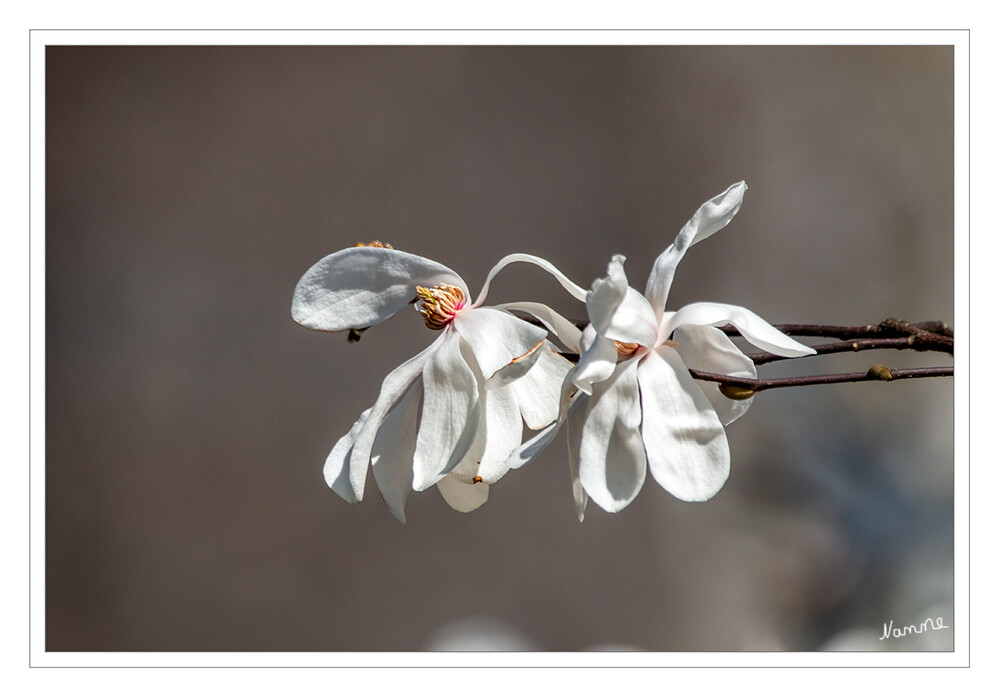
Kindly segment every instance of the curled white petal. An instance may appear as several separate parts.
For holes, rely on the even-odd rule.
[[[454,509],[460,512],[469,512],[478,508],[485,503],[488,497],[489,485],[483,482],[471,484],[465,483],[453,476],[449,475],[437,482],[437,488],[446,502]]]
[[[720,330],[714,327],[693,325],[684,325],[677,328],[673,335],[674,340],[678,345],[674,348],[679,354],[687,368],[712,373],[744,378],[757,378],[757,372],[754,363]],[[717,383],[702,381],[695,381],[717,413],[723,425],[727,426],[746,412],[753,401],[754,397],[738,400],[729,399],[719,389]]]
[[[612,377],[605,381],[595,384],[580,426],[578,418],[571,428],[581,428],[579,451],[579,479],[588,496],[607,512],[618,512],[628,505],[638,494],[646,475],[646,456],[639,429],[642,419],[642,412],[637,374],[638,358],[620,363]]]
[[[438,284],[448,284],[460,287],[468,298],[469,292],[465,283],[454,271],[434,261],[398,250],[370,247],[355,247],[339,251],[324,258],[311,267],[299,281],[294,292],[292,307],[292,319],[309,328],[324,331],[339,331],[370,326],[386,319],[406,306],[415,296],[415,286],[433,287]]]
[[[703,204],[681,230],[675,240],[656,260],[647,282],[645,295],[659,319],[662,315],[678,263],[690,246],[705,239],[726,226],[738,212],[742,204],[747,187],[746,182],[737,182],[722,193]]]
[[[497,273],[508,265],[515,262],[524,262],[536,265],[548,272],[577,300],[585,301],[586,290],[576,284],[547,260],[533,255],[517,253],[508,255],[502,258],[490,271],[479,295],[472,307],[478,307],[486,298],[491,281]]]
[[[714,409],[689,374],[683,361],[673,347],[663,346],[647,354],[641,361],[638,371],[643,416],[641,430],[651,472],[658,483],[677,498],[688,501],[702,501],[711,498],[724,484],[729,474],[730,454],[724,429]]]
[[[671,332],[684,325],[720,326],[730,323],[735,326],[745,339],[754,345],[773,354],[788,357],[798,357],[815,354],[815,350],[800,343],[779,331],[756,314],[745,308],[727,304],[702,302],[688,305],[680,309],[665,322],[660,337],[668,337]]]

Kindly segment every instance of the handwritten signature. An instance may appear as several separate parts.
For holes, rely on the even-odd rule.
[[[928,618],[918,625],[908,625],[901,627],[894,627],[894,619],[884,624],[884,629],[883,634],[878,641],[890,638],[901,638],[910,634],[921,634],[928,631],[933,631],[945,629],[949,629],[949,626],[945,625],[941,617],[937,617],[936,619]]]

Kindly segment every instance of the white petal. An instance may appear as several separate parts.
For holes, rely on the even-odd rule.
[[[757,372],[754,363],[720,330],[714,327],[691,325],[683,325],[674,332],[673,339],[679,344],[675,347],[687,368],[735,377],[756,378]],[[746,412],[754,399],[731,400],[719,390],[717,382],[696,381],[717,413],[723,425],[727,426]]]
[[[620,363],[612,377],[593,386],[593,395],[589,398],[582,424],[582,434],[579,450],[579,478],[587,494],[600,506],[609,512],[618,512],[634,499],[644,482],[646,473],[646,456],[639,429],[642,417],[637,371],[639,360],[632,359]]]
[[[737,328],[744,338],[757,347],[780,356],[797,357],[815,354],[815,350],[800,343],[779,331],[753,312],[738,306],[716,303],[701,302],[685,306],[672,315],[663,325],[662,338],[666,338],[676,328],[686,325],[719,326],[731,323]]]
[[[690,246],[708,237],[726,226],[740,210],[747,187],[744,181],[731,185],[727,190],[703,204],[681,230],[674,242],[657,259],[647,282],[645,295],[654,310],[657,318],[661,318],[678,263]]]
[[[525,262],[537,265],[555,277],[562,286],[577,300],[584,301],[586,296],[586,290],[574,283],[553,265],[545,259],[533,255],[523,254],[511,254],[502,258],[490,271],[476,301],[473,303],[473,307],[478,307],[486,298],[491,281],[497,273],[508,265],[515,262]]]
[[[448,337],[450,333],[445,331],[427,348],[392,371],[383,381],[379,395],[367,418],[359,431],[350,455],[350,481],[358,501],[361,499],[371,452],[377,433],[390,409],[396,404],[410,386],[421,374],[426,364]]]
[[[452,270],[432,260],[397,250],[368,247],[355,247],[342,250],[324,258],[309,269],[298,283],[293,295],[292,312],[293,319],[308,328],[326,331],[341,331],[373,325],[396,313],[416,297],[415,286],[433,287],[438,284],[449,284],[461,288],[468,298],[469,292],[463,280]]]
[[[579,457],[583,426],[590,396],[582,393],[577,393],[568,410],[568,416],[567,437],[571,487],[578,520],[583,521],[588,500],[588,496],[581,482],[579,474]]]
[[[512,452],[520,445],[523,426],[516,397],[510,386],[495,385],[489,382],[479,386],[480,419],[475,440],[465,457],[449,474],[466,483],[472,483],[476,476],[487,484],[494,483],[509,470],[507,461]]]
[[[437,487],[445,501],[454,509],[460,512],[469,512],[476,509],[486,502],[488,496],[489,484],[483,483],[467,484],[452,476],[446,476],[437,483]]]
[[[595,281],[586,299],[588,316],[597,333],[609,339],[652,347],[658,335],[658,319],[645,297],[628,286],[627,278],[623,268],[624,257],[616,254],[608,265],[608,275]]]
[[[474,364],[474,357],[459,334],[449,328],[446,332],[445,340],[423,368],[424,397],[421,421],[414,458],[414,490],[423,491],[436,482],[462,460],[474,441],[479,421],[479,390],[476,375],[469,363]]]
[[[531,324],[505,311],[487,307],[467,309],[458,313],[453,322],[454,327],[472,349],[483,376],[488,379],[505,366],[521,358],[540,346],[548,335],[545,329]]]
[[[534,302],[513,302],[500,304],[495,306],[500,309],[525,312],[532,315],[544,324],[547,329],[557,337],[559,341],[567,347],[570,351],[579,352],[579,345],[581,330],[573,323],[546,305]]]
[[[559,428],[563,424],[562,420],[557,420],[539,431],[536,435],[524,442],[511,453],[507,461],[508,468],[515,469],[522,467],[537,458],[552,441]]]
[[[372,410],[368,409],[364,411],[352,427],[348,434],[339,439],[332,449],[324,464],[323,473],[326,484],[349,503],[356,503],[361,499],[355,494],[350,482],[350,456],[358,434]],[[363,479],[362,481],[361,491],[363,495]]]
[[[562,388],[566,376],[574,365],[554,351],[551,343],[547,342],[538,351],[539,357],[529,371],[521,378],[511,383],[510,388],[516,397],[523,420],[531,430],[537,430],[556,420],[559,414],[559,401]]]
[[[415,451],[423,389],[420,381],[414,381],[402,398],[388,414],[377,434],[371,452],[372,471],[382,497],[395,517],[402,523],[406,522],[404,509],[406,500],[412,487],[413,477],[413,456]]]
[[[512,452],[507,462],[508,467],[512,469],[521,467],[535,459],[551,442],[555,434],[565,421],[570,409],[570,397],[573,392],[573,385],[568,379],[563,382],[558,402],[559,406],[558,416],[555,421],[542,429],[533,437],[524,443]]]
[[[687,501],[702,501],[711,498],[723,485],[729,475],[729,449],[724,429],[714,409],[689,374],[680,356],[672,347],[663,346],[643,357],[638,371],[643,415],[642,430],[650,469],[658,484],[678,498]]]
[[[614,341],[596,334],[591,324],[583,331],[580,347],[586,346],[571,377],[572,381],[578,389],[587,394],[592,393],[592,384],[604,381],[612,375],[617,365],[618,351]]]

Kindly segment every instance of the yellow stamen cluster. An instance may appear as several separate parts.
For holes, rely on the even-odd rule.
[[[433,330],[440,330],[445,328],[454,318],[457,312],[465,306],[465,295],[461,289],[452,285],[442,284],[430,289],[417,286],[416,291],[421,304],[419,311],[428,327]]]
[[[356,243],[355,247],[368,247],[377,248],[394,249],[392,245],[387,243],[382,243],[381,241],[375,240],[368,243],[358,242]]]
[[[626,358],[635,354],[640,345],[636,343],[629,343],[616,341],[614,342],[620,356]]]

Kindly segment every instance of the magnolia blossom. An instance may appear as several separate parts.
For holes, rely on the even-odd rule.
[[[362,414],[350,431],[335,444],[323,468],[328,486],[350,503],[362,500],[369,462],[381,494],[396,518],[405,523],[404,505],[410,490],[422,491],[435,484],[446,501],[458,511],[472,511],[487,500],[489,485],[505,474],[508,455],[520,444],[523,424],[538,430],[558,418],[558,393],[571,364],[552,350],[546,330],[510,314],[509,309],[532,313],[554,332],[578,342],[579,330],[548,307],[535,303],[511,303],[495,307],[483,307],[490,280],[503,266],[515,261],[532,262],[553,273],[574,296],[583,299],[586,293],[543,260],[529,255],[509,255],[494,267],[474,304],[465,282],[451,269],[426,258],[374,244],[341,250],[324,258],[307,271],[295,288],[292,317],[311,330],[340,331],[365,328],[385,320],[414,301],[427,326],[441,333],[427,348],[392,371],[383,381],[376,403]]]
[[[745,308],[717,303],[694,303],[674,312],[665,312],[665,304],[678,262],[689,247],[725,227],[740,209],[747,186],[742,181],[701,206],[655,263],[643,295],[628,285],[621,255],[611,258],[607,276],[594,282],[585,300],[590,324],[582,334],[580,362],[568,377],[563,391],[560,419],[513,454],[510,464],[518,467],[537,455],[563,421],[568,421],[570,468],[579,519],[589,497],[607,511],[618,512],[633,500],[644,483],[647,467],[661,486],[683,501],[704,501],[716,494],[729,475],[730,454],[724,428],[747,410],[752,399],[734,400],[725,397],[714,383],[695,383],[687,369],[741,377],[756,377],[755,365],[718,327],[730,323],[752,344],[773,354],[794,357],[812,354],[814,350],[793,340]]]

